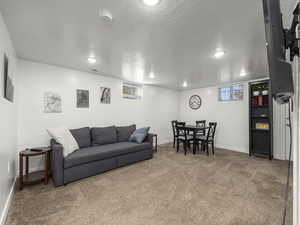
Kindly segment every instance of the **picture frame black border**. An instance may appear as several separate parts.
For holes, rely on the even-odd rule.
[[[8,72],[8,67],[9,63],[7,54],[4,53],[3,64],[3,77],[4,81],[3,86],[3,96],[6,100],[10,100],[7,97],[7,88]]]
[[[86,89],[76,89],[76,108],[82,109],[86,109],[90,108],[90,90]],[[80,91],[81,92],[86,92],[88,95],[88,99],[87,106],[80,106],[78,100],[80,99],[78,99]]]
[[[14,96],[13,98],[14,93],[12,94],[11,99],[7,94],[8,88],[8,84],[9,78],[12,83],[12,80],[9,76],[9,58],[7,54],[5,53],[4,52],[3,59],[3,91],[3,98],[12,103],[14,102]],[[14,88],[13,83],[12,84],[11,82],[12,88],[12,93],[14,92]]]

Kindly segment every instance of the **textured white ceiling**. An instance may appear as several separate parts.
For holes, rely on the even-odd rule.
[[[18,56],[25,59],[77,69],[87,71],[97,69],[100,74],[108,75],[135,82],[140,82],[177,89],[182,89],[182,84],[185,79],[189,88],[194,88],[231,82],[236,82],[268,76],[268,72],[262,6],[261,0],[162,0],[158,7],[151,8],[145,7],[139,0],[0,0],[0,10],[4,18],[12,37]],[[113,14],[113,23],[108,23],[103,21],[97,14],[106,8]],[[216,60],[212,56],[216,48],[223,48],[226,52],[226,57]],[[91,66],[85,61],[90,54],[94,54],[99,62],[95,65]],[[242,69],[250,73],[245,77],[239,76]],[[285,8],[289,8],[293,1],[286,0]],[[148,77],[150,72],[155,74],[155,80]]]

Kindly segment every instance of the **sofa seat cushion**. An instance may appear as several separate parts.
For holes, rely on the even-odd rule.
[[[76,151],[65,157],[64,162],[64,168],[70,168],[76,166],[94,161],[102,160],[130,153],[141,151],[148,149],[151,149],[151,144],[147,142],[140,144],[135,143],[131,142],[119,142],[121,143],[107,144],[108,145],[94,146],[90,147],[81,149]]]

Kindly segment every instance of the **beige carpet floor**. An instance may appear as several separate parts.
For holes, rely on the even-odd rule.
[[[159,152],[150,160],[114,170],[70,184],[64,187],[54,188],[52,184],[26,187],[21,191],[16,191],[6,225],[42,225],[47,224],[56,225],[280,225],[281,221],[284,202],[283,198],[287,169],[287,162],[275,160],[271,161],[254,157],[250,158],[245,154],[220,149],[216,151],[216,155],[208,157],[203,154],[194,155],[190,153],[186,156],[181,152],[177,153],[170,145],[159,146]],[[288,211],[288,224],[291,224],[291,207]]]

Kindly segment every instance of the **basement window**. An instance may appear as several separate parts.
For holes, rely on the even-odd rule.
[[[130,99],[135,99],[133,100],[140,99],[142,98],[142,86],[140,85],[127,83],[123,83],[122,91],[123,95],[123,98]]]
[[[231,99],[231,88],[229,87],[222,87],[224,88],[219,88],[219,101],[230,101]]]
[[[244,88],[242,84],[235,84],[230,86],[219,88],[219,101],[232,101],[243,100]]]
[[[237,85],[233,85],[232,84],[231,89],[232,100],[243,100],[243,93],[244,95],[243,89],[243,85],[241,84],[235,84]]]

